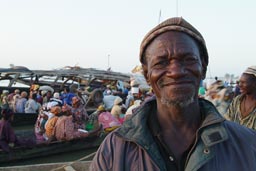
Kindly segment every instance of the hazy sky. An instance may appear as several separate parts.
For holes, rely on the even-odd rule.
[[[210,60],[207,76],[224,76],[225,73],[239,75],[244,71],[247,66],[256,65],[256,48],[255,44],[256,36],[256,1],[254,0],[135,0],[65,0],[0,0],[0,68],[8,68],[10,64],[26,66],[31,69],[54,69],[66,66],[74,66],[89,67],[101,69],[105,69],[109,66],[115,71],[126,72],[130,72],[135,66],[140,64],[138,58],[140,43],[146,33],[159,22],[159,14],[161,9],[161,21],[173,16],[182,16],[199,30],[205,38],[208,49]]]

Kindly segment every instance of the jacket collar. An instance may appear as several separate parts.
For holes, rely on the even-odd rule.
[[[222,124],[223,120],[224,122],[225,120],[213,105],[212,103],[206,100],[201,99],[199,102],[201,111],[204,115],[205,119],[204,119],[202,124],[198,131],[199,134],[201,134],[201,138],[205,146],[208,147],[212,146],[216,144],[224,141],[228,139],[228,135],[225,129]]]
[[[148,117],[148,113],[152,112],[152,111],[156,110],[156,102],[155,98],[154,98],[145,103],[137,109],[135,114],[133,115],[131,119],[127,120],[123,125],[117,132],[125,138],[142,142],[144,141],[140,139],[144,139],[147,137],[141,137],[141,134],[145,135],[146,134],[150,133],[147,124]],[[203,99],[199,99],[200,111],[201,109],[203,116],[204,114],[204,119],[200,129],[208,127],[217,124],[217,126],[225,120],[213,105],[212,103],[208,101]]]
[[[155,98],[148,101],[138,108],[132,118],[127,121],[115,132],[120,136],[127,140],[127,141],[131,141],[139,145],[148,152],[151,157],[154,158],[159,167],[163,166],[164,164],[155,142],[147,124],[148,117],[148,113],[152,112],[152,111],[156,110],[156,102]],[[212,146],[215,144],[225,141],[228,137],[225,129],[222,125],[222,122],[225,120],[213,105],[212,103],[208,101],[203,99],[199,99],[200,110],[204,116],[203,122],[201,126],[198,130],[197,135],[201,136],[201,138],[205,146],[208,147]]]
[[[150,142],[147,140],[149,139],[153,141],[151,134],[148,128],[147,122],[148,118],[148,112],[149,114],[152,110],[156,109],[156,100],[154,99],[149,101],[148,101],[138,108],[131,118],[125,122],[124,123],[121,128],[117,130],[118,135],[119,134],[126,139],[133,141],[141,145],[149,145]],[[143,136],[143,137],[141,136],[142,134]]]

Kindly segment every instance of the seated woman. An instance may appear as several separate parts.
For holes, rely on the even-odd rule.
[[[81,103],[81,99],[77,96],[74,96],[72,99],[72,104],[71,111],[73,119],[73,121],[75,125],[75,129],[85,129],[85,123],[88,119],[88,115],[84,105]]]
[[[42,110],[40,110],[40,111],[37,118],[35,125],[35,134],[37,143],[40,143],[45,141],[45,139],[43,135],[45,132],[45,125],[48,119],[48,114],[47,116],[46,111]]]
[[[113,116],[110,112],[106,111],[104,107],[102,105],[98,107],[97,111],[99,112],[98,119],[99,124],[101,124],[102,125],[104,130],[107,132],[109,132],[121,126],[121,124],[119,120]]]
[[[5,151],[8,152],[10,151],[10,147],[14,147],[15,143],[17,143],[17,138],[11,125],[11,121],[13,120],[13,112],[9,108],[5,108],[1,110],[2,118],[0,121],[0,148]]]
[[[62,108],[62,111],[63,115],[59,117],[56,123],[54,130],[54,134],[57,140],[68,141],[74,139],[85,137],[89,136],[88,135],[88,132],[84,131],[79,131],[83,129],[79,129],[75,128],[75,124],[73,121],[73,117],[71,113],[70,108],[69,110],[65,104]]]
[[[17,146],[22,146],[31,147],[35,145],[35,143],[33,139],[29,139],[21,138],[21,137],[18,139],[14,132],[14,130],[11,125],[11,121],[12,121],[14,116],[13,113],[13,112],[8,106],[4,106],[1,110],[2,119],[0,121],[0,147],[3,151],[8,152],[10,152],[11,149],[10,148]]]
[[[48,120],[49,120],[56,115],[51,112],[51,108],[55,107],[56,106],[60,106],[59,103],[55,102],[57,103],[52,102],[44,103],[40,110],[35,124],[35,134],[37,142],[38,143],[44,142],[45,140],[44,134],[45,132],[45,126]]]
[[[81,138],[86,137],[89,135],[88,132],[82,129],[75,129],[75,124],[74,124],[72,116],[66,116],[64,115],[60,117],[56,123],[54,131],[55,136],[56,140],[63,141],[69,141],[69,140]]]
[[[56,106],[52,107],[50,112],[53,114],[54,114],[54,116],[47,120],[47,121],[45,125],[45,131],[44,136],[45,140],[47,140],[49,142],[53,141],[55,139],[54,130],[56,123],[58,119],[58,116],[57,115],[61,113],[61,108],[59,106]]]

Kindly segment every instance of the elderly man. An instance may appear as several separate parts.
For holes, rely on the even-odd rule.
[[[241,94],[235,97],[229,107],[228,110],[224,116],[229,120],[233,121],[252,129],[256,130],[256,66],[251,66],[246,69],[241,76],[241,77],[239,81],[239,86]]]
[[[205,78],[208,62],[208,56],[205,42],[201,34],[191,25],[182,18],[171,18],[158,25],[146,35],[141,44],[140,59],[144,71],[144,75],[147,81],[152,87],[155,94],[155,99],[148,101],[138,109],[131,119],[127,120],[120,128],[108,135],[98,150],[90,167],[91,170],[105,170],[119,171],[124,170],[171,171],[180,171],[184,170],[189,171],[239,171],[244,170],[251,171],[256,170],[256,134],[254,131],[234,123],[225,120],[211,103],[203,99],[199,99],[197,94],[201,80]]]

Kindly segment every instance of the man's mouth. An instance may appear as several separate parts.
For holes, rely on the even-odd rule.
[[[195,83],[193,82],[195,81],[189,80],[166,80],[168,81],[164,80],[166,81],[159,81],[159,83],[158,83],[160,87],[169,86],[188,86]]]

